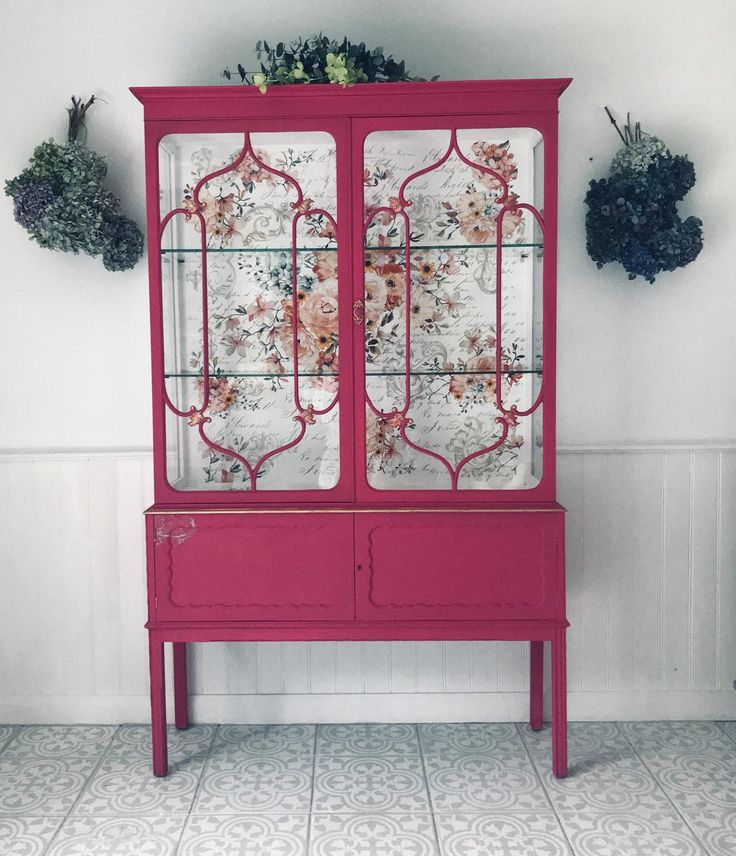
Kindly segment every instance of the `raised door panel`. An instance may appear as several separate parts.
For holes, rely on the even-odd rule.
[[[564,519],[561,513],[486,512],[383,513],[356,515],[355,533],[357,566],[356,587],[356,611],[358,619],[475,620],[503,619],[560,618],[564,611],[564,593],[562,553]]]
[[[215,621],[262,620],[351,620],[354,616],[354,580],[352,514],[253,513],[239,514],[159,515],[154,519],[153,533],[155,564],[155,614],[158,621],[202,620]]]

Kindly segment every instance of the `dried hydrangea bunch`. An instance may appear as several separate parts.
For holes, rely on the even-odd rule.
[[[259,40],[256,45],[256,54],[260,64],[260,71],[252,72],[246,71],[242,64],[238,64],[237,71],[243,83],[256,85],[263,94],[269,84],[282,84],[335,83],[346,86],[361,82],[391,82],[423,79],[407,74],[404,61],[398,62],[390,56],[386,57],[382,47],[370,49],[363,43],[352,43],[345,37],[341,40],[332,39],[320,33],[304,39],[300,37],[286,45],[281,41],[273,48],[265,41]],[[226,68],[222,75],[228,79],[232,79],[232,72]]]
[[[642,133],[638,122],[633,128],[629,119],[622,132],[607,107],[608,115],[625,145],[612,160],[609,177],[591,183],[585,199],[588,210],[586,217],[587,251],[599,268],[610,262],[620,262],[631,281],[639,275],[652,284],[659,273],[685,266],[697,257],[703,245],[701,220],[692,216],[682,221],[675,206],[695,184],[694,164],[685,156],[673,155],[662,141],[655,137]]]
[[[36,147],[25,170],[5,184],[5,193],[13,199],[15,219],[41,247],[75,253],[83,252],[93,256],[101,255],[105,268],[114,272],[133,268],[143,254],[143,237],[137,225],[120,212],[119,200],[101,185],[107,171],[105,159],[76,140],[86,112],[94,102],[94,95],[85,105],[80,99],[72,98],[72,106],[69,110],[69,131],[67,144],[59,144],[50,139]]]

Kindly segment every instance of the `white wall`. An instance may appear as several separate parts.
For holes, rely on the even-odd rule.
[[[610,487],[620,475],[618,450],[630,448],[627,467],[653,443],[682,443],[700,466],[714,438],[729,450],[736,438],[736,364],[732,332],[736,298],[732,269],[736,161],[732,155],[736,116],[730,106],[736,75],[730,52],[736,31],[736,13],[730,0],[619,0],[614,4],[536,0],[509,5],[472,3],[456,13],[446,0],[411,0],[386,7],[360,3],[169,0],[63,4],[42,0],[32,4],[2,4],[0,177],[20,172],[33,144],[48,136],[64,137],[68,96],[94,92],[109,103],[96,105],[89,117],[91,146],[110,157],[110,187],[123,196],[125,209],[143,223],[142,111],[126,87],[149,84],[218,84],[221,67],[251,60],[255,39],[279,40],[320,28],[383,45],[417,73],[451,78],[569,76],[576,79],[561,101],[559,303],[559,433],[561,443],[594,462],[587,495],[598,511],[594,521],[572,517],[571,538],[610,540],[614,523],[625,541],[628,530],[607,504]],[[109,480],[128,450],[150,447],[147,288],[144,263],[128,274],[108,274],[97,260],[42,251],[13,223],[10,200],[0,201],[0,359],[4,368],[0,452],[32,448],[34,456],[12,457],[12,478],[4,468],[0,519],[13,522],[2,558],[3,611],[32,629],[19,652],[11,636],[1,636],[3,662],[14,681],[0,680],[8,696],[33,695],[43,682],[58,698],[72,698],[66,715],[90,719],[88,703],[72,699],[96,695],[95,683],[76,686],[83,674],[103,683],[112,720],[127,713],[123,696],[139,693],[142,662],[140,552],[114,518],[87,519],[88,493],[75,506],[60,471],[84,492],[84,473],[44,452],[78,449],[84,461],[90,449],[111,449],[92,484],[101,509],[124,489],[131,514],[144,505],[149,493],[124,480],[115,488]],[[692,509],[710,508],[705,548],[674,540],[665,560],[645,551],[633,565],[605,550],[585,554],[574,615],[593,685],[574,684],[581,691],[596,687],[579,714],[607,716],[616,691],[635,702],[638,685],[599,662],[601,592],[605,590],[607,664],[630,644],[628,587],[611,581],[641,579],[636,618],[647,628],[669,608],[664,657],[700,628],[699,600],[723,598],[715,576],[733,574],[732,555],[719,553],[729,527],[717,528],[726,500],[716,500],[717,472],[709,462],[698,479],[708,498],[694,500],[684,487],[667,500],[676,526],[692,534]],[[649,285],[628,282],[618,269],[598,271],[585,253],[582,200],[589,179],[604,174],[617,142],[602,110],[603,103],[632,115],[694,161],[699,180],[682,207],[704,219],[706,247],[696,263]],[[687,650],[688,683],[681,685],[683,712],[718,713],[727,703],[733,639],[723,637],[726,619],[706,647],[708,663],[719,657],[718,704],[710,703],[716,684],[701,685],[700,643]],[[661,543],[660,497],[655,467],[637,470],[642,499],[637,514],[641,543]],[[361,688],[365,665],[352,666],[348,646],[336,654],[347,673],[316,657],[314,693],[339,691],[336,675],[347,674],[348,685]],[[59,660],[57,640],[103,631],[109,619],[120,639],[115,656],[88,636],[89,646],[74,647],[73,682]],[[470,712],[475,691],[504,689],[507,685],[456,683],[457,667],[452,655],[433,686],[462,690],[455,713]],[[225,661],[212,654],[214,672],[198,686],[205,694],[252,686],[220,679]],[[28,597],[36,573],[69,595],[62,617],[54,597]],[[91,554],[85,527],[99,524],[102,542],[112,537],[118,548]],[[42,538],[59,547],[31,573],[29,557]],[[103,598],[114,561],[120,561],[116,600]],[[98,576],[65,577],[92,561]],[[18,716],[38,717],[46,707],[17,708]],[[89,613],[98,603],[105,621],[89,626]],[[682,571],[702,564],[707,581]],[[518,663],[508,685],[520,689]],[[400,677],[385,684],[391,691],[404,686]],[[667,715],[648,704],[647,715]]]

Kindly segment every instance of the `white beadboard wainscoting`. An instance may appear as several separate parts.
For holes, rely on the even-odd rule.
[[[569,706],[571,719],[736,718],[736,442],[675,446],[567,447],[559,455],[559,496],[568,509]],[[0,558],[0,722],[99,722],[146,721],[148,712],[143,511],[152,497],[150,452],[111,451],[15,452],[0,455],[2,499]],[[190,662],[194,720],[226,722],[496,720],[523,719],[527,710],[527,645],[517,643],[213,643],[192,646]]]

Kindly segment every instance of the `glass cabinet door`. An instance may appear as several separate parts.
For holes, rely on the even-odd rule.
[[[336,143],[333,135],[319,130],[284,133],[180,134],[165,136],[160,143],[161,271],[167,462],[167,482],[180,491],[271,491],[330,490],[340,481],[339,330],[336,219]]]
[[[459,128],[455,130],[381,130],[368,133],[363,144],[364,252],[364,348],[366,416],[365,471],[368,486],[375,490],[525,490],[540,483],[542,464],[542,397],[543,137],[530,128]]]

